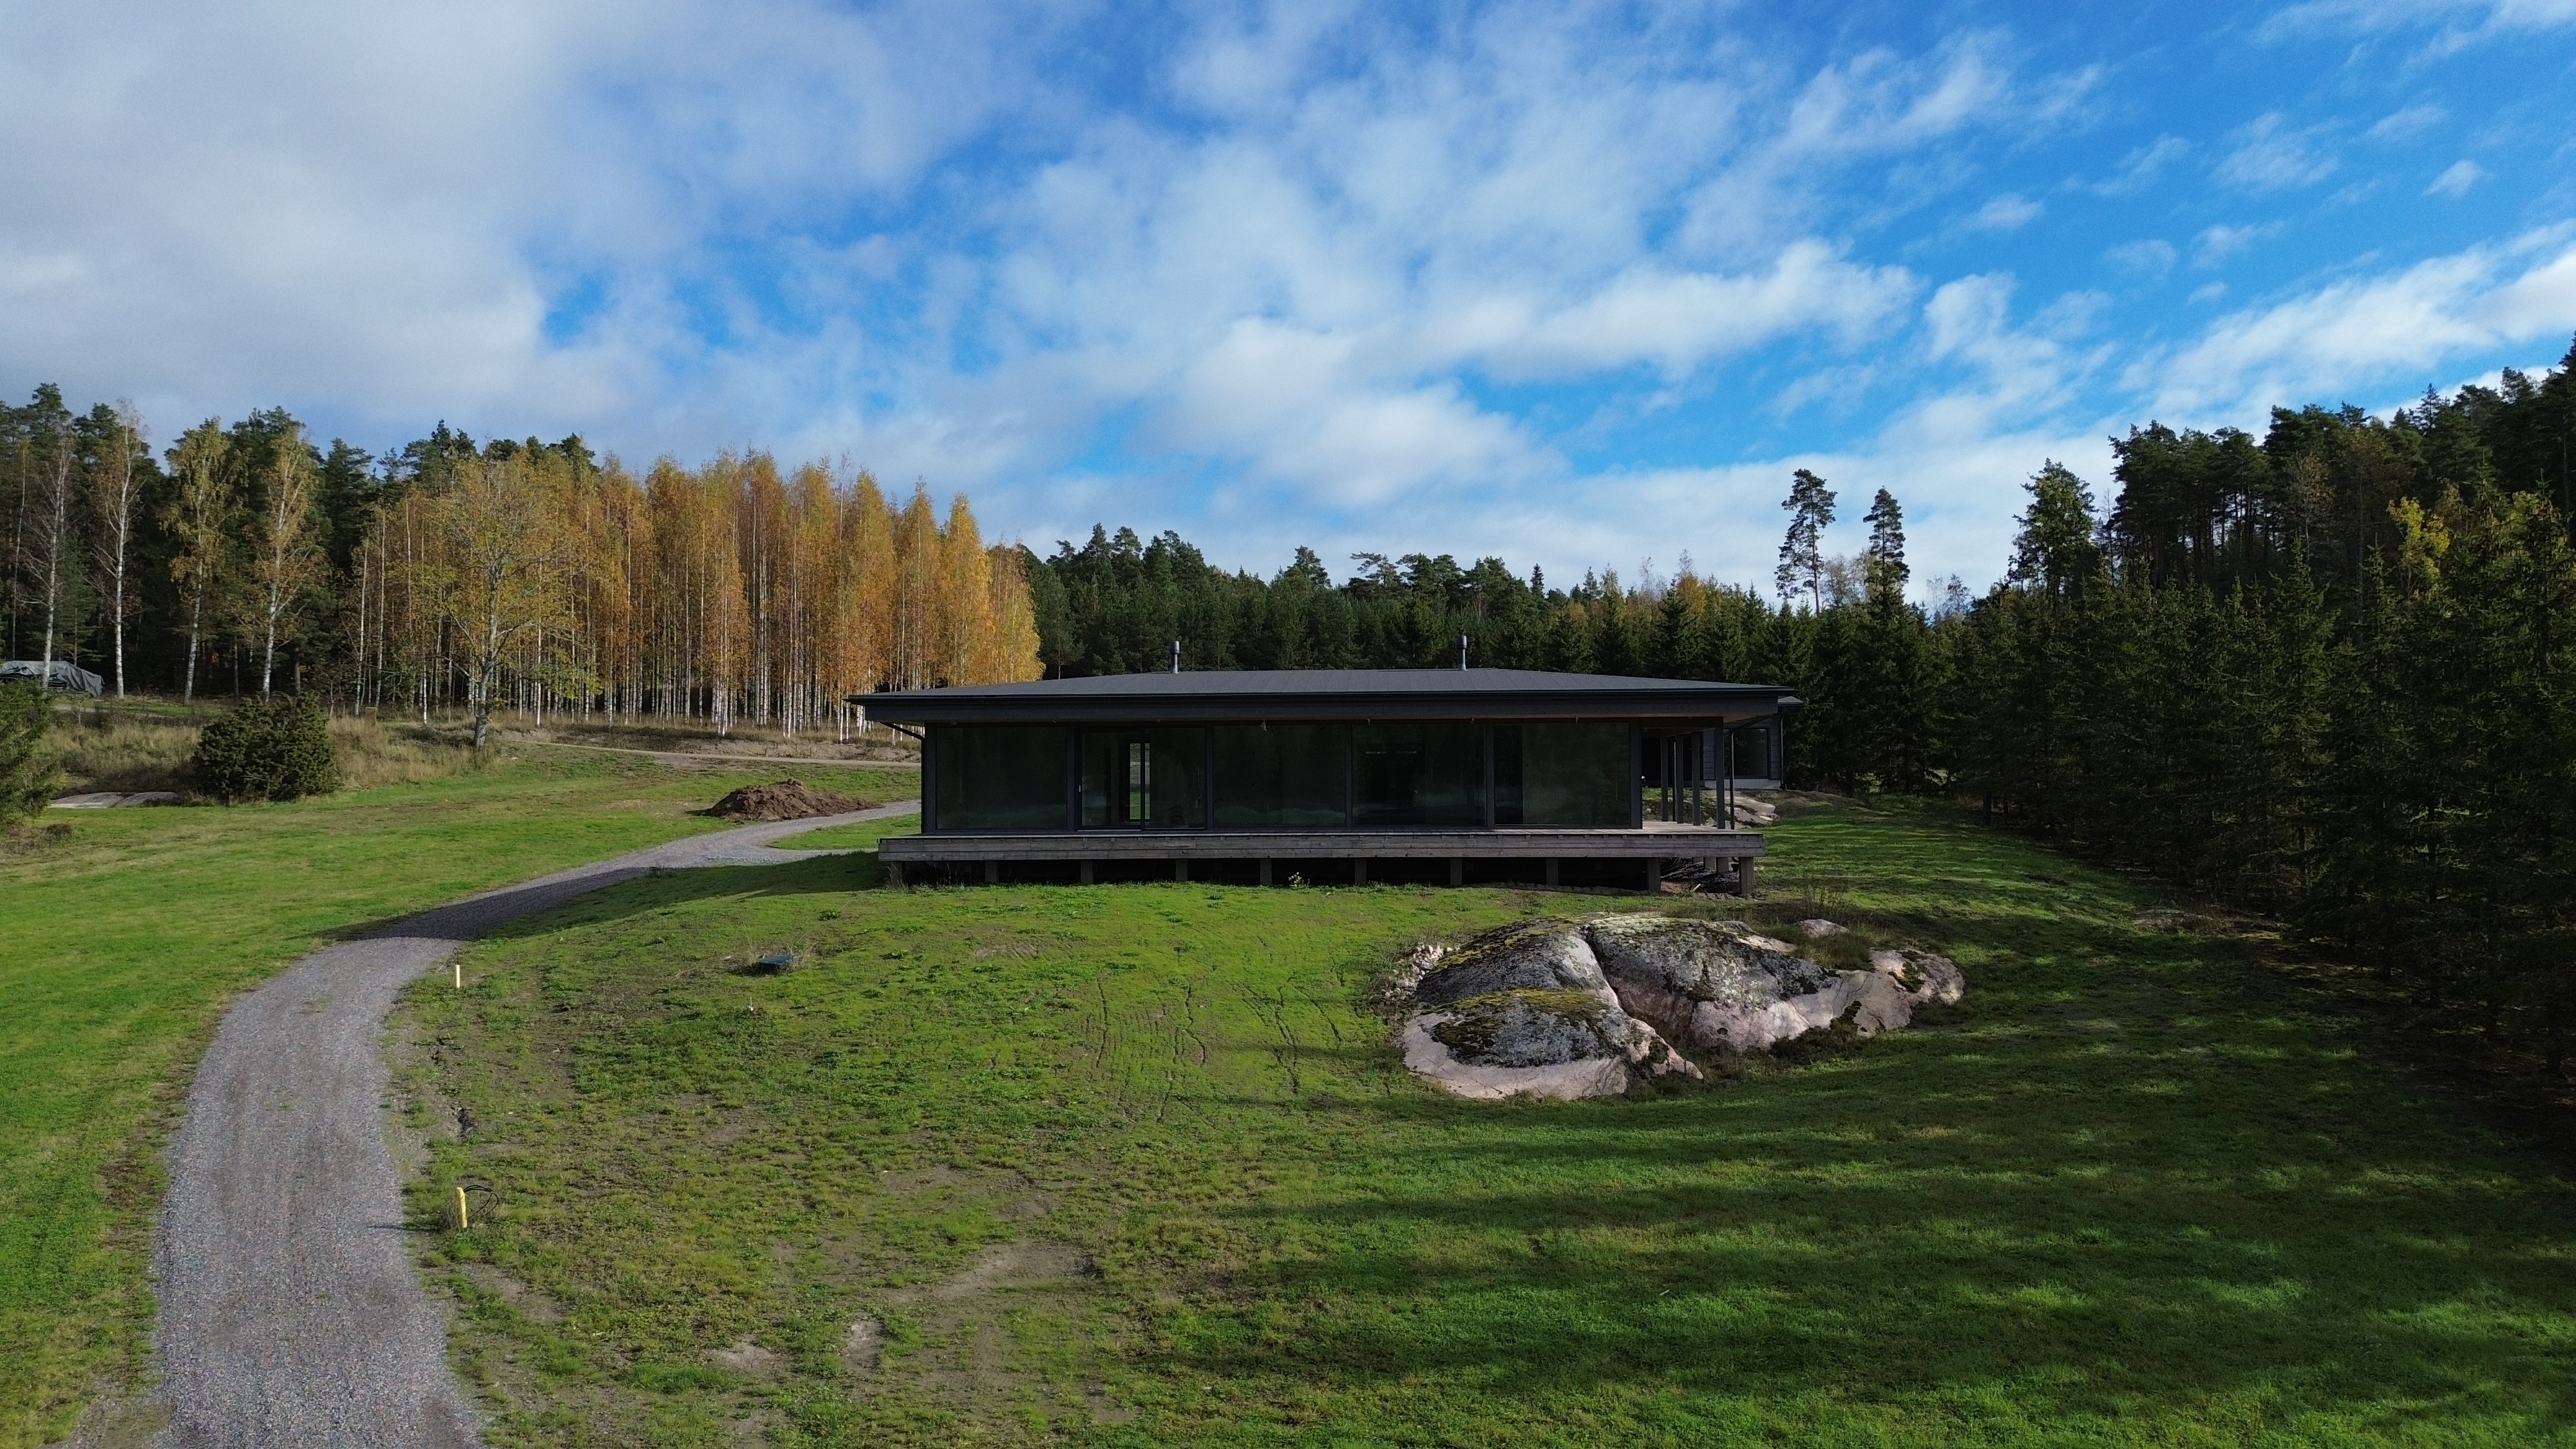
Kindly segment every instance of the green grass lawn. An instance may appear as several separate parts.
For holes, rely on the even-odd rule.
[[[142,1367],[151,1306],[145,1270],[150,1225],[161,1188],[157,1152],[185,1089],[186,1074],[232,995],[336,934],[467,893],[722,825],[686,814],[737,785],[778,777],[777,767],[674,771],[637,758],[536,749],[450,779],[356,791],[301,804],[48,813],[39,824],[70,832],[0,856],[0,1188],[0,1446],[57,1437],[100,1378],[131,1379]],[[916,788],[912,774],[798,768],[810,782],[879,799],[907,798]]]
[[[1971,995],[1899,1036],[1811,1051],[1693,1093],[1568,1104],[1462,1104],[1404,1075],[1366,993],[1400,948],[1519,916],[1640,902],[1494,890],[1253,890],[1181,885],[880,891],[853,859],[730,870],[628,884],[474,949],[464,992],[424,982],[398,1018],[417,1225],[432,1275],[460,1304],[457,1361],[497,1408],[496,1443],[795,1444],[1424,1445],[2576,1443],[2576,1191],[2529,1156],[2391,1082],[2310,1016],[2253,944],[2139,928],[2139,887],[1933,811],[1793,816],[1771,833],[1769,921],[1824,908],[1881,940],[1944,948],[1964,965]],[[780,946],[801,954],[785,976],[739,975],[741,964]],[[472,1232],[444,1230],[459,1181],[476,1201]]]

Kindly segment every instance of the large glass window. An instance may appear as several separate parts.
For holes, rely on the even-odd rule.
[[[1469,724],[1423,723],[1362,725],[1354,729],[1354,822],[1363,827],[1427,826],[1440,827],[1481,827],[1485,823],[1483,726]]]
[[[1618,724],[1535,724],[1498,726],[1494,731],[1496,820],[1499,825],[1625,828],[1630,819],[1628,726]]]
[[[1215,727],[1212,732],[1214,820],[1220,828],[1340,827],[1346,823],[1349,727],[1336,724],[1267,724]]]
[[[1085,828],[1171,829],[1200,828],[1206,824],[1205,731],[1196,728],[1085,732],[1082,746],[1081,821]]]
[[[1739,727],[1729,733],[1733,756],[1731,773],[1738,778],[1763,779],[1778,779],[1772,747],[1772,733],[1766,726]]]
[[[1060,727],[986,727],[943,727],[934,731],[937,826],[940,831],[1065,828],[1067,731]]]

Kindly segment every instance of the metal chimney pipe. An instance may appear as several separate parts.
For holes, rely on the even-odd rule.
[[[1467,635],[1461,634],[1458,640],[1458,668],[1462,671],[1468,670],[1468,657],[1469,641]]]
[[[1176,639],[1171,642],[1171,672],[1175,674],[1182,672],[1181,665],[1181,642]]]

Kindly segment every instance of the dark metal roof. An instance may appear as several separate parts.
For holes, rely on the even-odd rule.
[[[871,719],[906,724],[1368,719],[1603,719],[1714,723],[1756,718],[1800,703],[1783,687],[1697,681],[1479,668],[1467,669],[1315,670],[1162,672],[856,695]]]

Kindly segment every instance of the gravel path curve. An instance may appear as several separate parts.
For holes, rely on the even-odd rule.
[[[475,1413],[446,1366],[444,1317],[416,1278],[404,1231],[397,1170],[379,1123],[390,1078],[380,1050],[385,1018],[403,986],[503,922],[656,869],[783,862],[831,852],[770,849],[769,842],[822,827],[913,813],[909,803],[844,814],[751,826],[685,839],[458,901],[316,952],[245,996],[227,1013],[195,1077],[169,1160],[170,1180],[157,1237],[159,1395],[171,1416],[155,1443],[177,1449],[247,1446],[460,1446],[478,1443]]]

